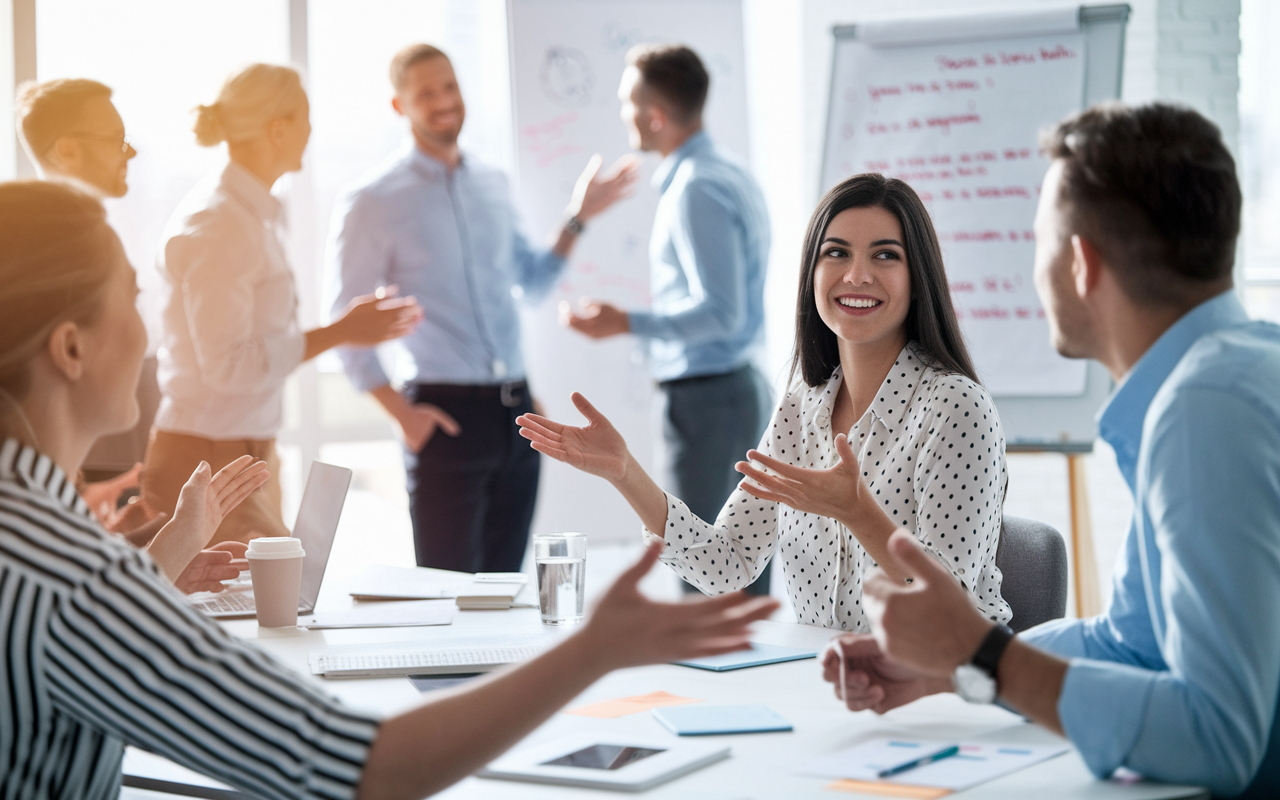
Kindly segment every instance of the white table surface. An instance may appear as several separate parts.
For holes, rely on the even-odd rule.
[[[870,712],[850,713],[834,698],[831,686],[822,681],[815,659],[720,673],[667,665],[624,670],[605,677],[569,704],[568,708],[603,700],[663,691],[716,704],[763,702],[794,725],[794,732],[715,737],[732,745],[730,758],[651,790],[645,796],[676,800],[764,800],[768,798],[838,798],[863,796],[825,789],[831,780],[793,774],[809,761],[875,737],[894,736],[1019,744],[1052,744],[1063,740],[1001,708],[969,705],[953,695],[929,697],[880,717]],[[307,652],[320,646],[399,641],[426,641],[480,631],[532,632],[542,629],[537,610],[519,610],[458,613],[453,626],[284,632],[258,628],[253,620],[223,623],[232,634],[254,640],[349,705],[389,714],[410,707],[426,698],[405,678],[325,680],[308,675]],[[1041,764],[951,796],[1016,800],[1041,797],[1146,800],[1208,796],[1198,788],[1149,783],[1124,784],[1094,779],[1075,750]],[[594,719],[557,713],[525,741],[538,742],[572,733],[593,733],[617,743],[629,736],[676,740],[648,711],[615,719]],[[451,800],[534,798],[619,798],[619,793],[468,778],[437,796]],[[764,643],[822,648],[833,632],[795,624],[767,622],[758,624],[754,639]],[[127,789],[123,797],[143,798],[163,795]]]

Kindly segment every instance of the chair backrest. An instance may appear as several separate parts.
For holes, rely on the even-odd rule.
[[[1068,566],[1065,546],[1062,535],[1051,526],[1024,518],[1005,516],[995,561],[1003,576],[1001,594],[1014,613],[1009,625],[1016,631],[1020,632],[1043,622],[1065,616],[1068,584]]]

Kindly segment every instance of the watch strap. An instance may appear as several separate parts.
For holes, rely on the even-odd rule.
[[[998,664],[1004,651],[1015,635],[1014,631],[1006,625],[997,624],[988,633],[972,658],[970,663],[986,672],[994,680],[998,680]]]
[[[585,229],[585,224],[576,214],[568,218],[564,226],[567,231],[574,235],[580,235]]]

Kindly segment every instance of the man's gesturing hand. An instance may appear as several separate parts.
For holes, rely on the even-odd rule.
[[[956,667],[970,660],[993,625],[977,611],[965,590],[945,567],[906,531],[900,529],[889,538],[889,549],[900,565],[913,579],[910,584],[900,584],[879,573],[863,583],[864,606],[872,623],[875,638],[881,651],[891,660],[926,675],[949,677]]]

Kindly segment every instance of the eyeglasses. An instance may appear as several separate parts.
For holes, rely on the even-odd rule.
[[[104,135],[85,133],[67,133],[58,138],[74,138],[115,143],[119,142],[121,154],[127,154],[132,150],[132,145],[127,135],[118,136],[114,135]]]

